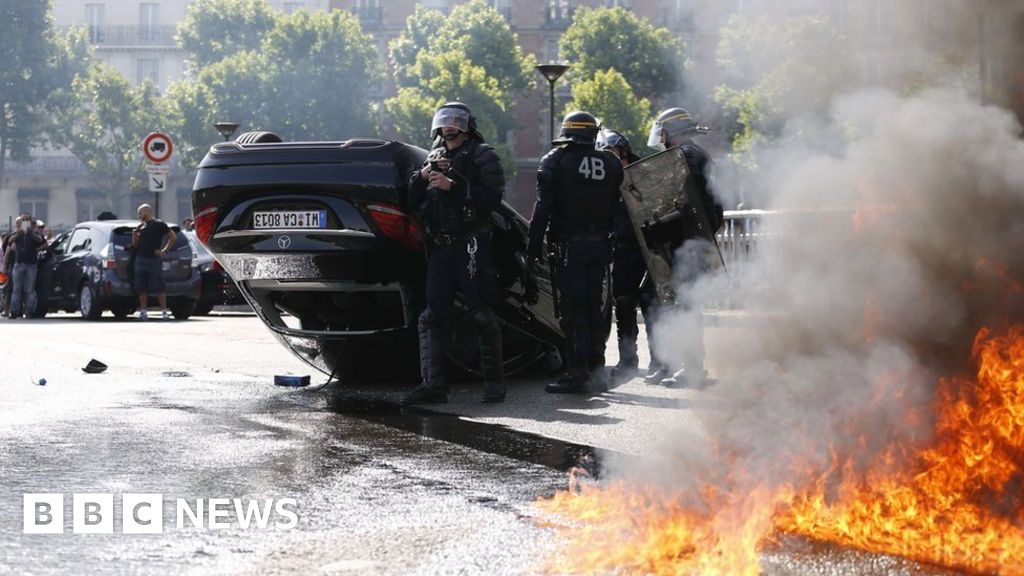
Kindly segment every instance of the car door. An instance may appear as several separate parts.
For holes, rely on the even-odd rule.
[[[63,287],[62,296],[66,301],[75,302],[83,273],[84,259],[88,256],[91,242],[89,229],[85,227],[78,227],[71,233],[66,252],[58,263],[55,272],[55,277],[60,278]]]
[[[65,232],[54,238],[39,268],[39,284],[45,288],[46,299],[51,308],[62,304],[63,292],[63,278],[56,272],[68,249],[71,232]]]

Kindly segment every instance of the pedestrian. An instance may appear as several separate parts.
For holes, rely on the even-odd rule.
[[[132,247],[135,251],[135,271],[134,275],[135,287],[138,297],[140,320],[148,320],[148,295],[156,293],[162,312],[162,319],[169,320],[170,316],[167,306],[166,292],[162,274],[162,257],[175,245],[176,235],[167,224],[153,216],[152,208],[147,204],[141,204],[136,211],[141,222],[132,232]]]
[[[448,102],[436,111],[430,126],[434,147],[424,165],[413,174],[410,184],[410,207],[423,226],[427,261],[426,306],[419,318],[420,359],[422,383],[402,398],[404,404],[446,403],[448,390],[445,372],[446,352],[451,340],[457,293],[478,333],[480,360],[484,381],[483,402],[502,402],[506,395],[500,325],[492,309],[498,297],[497,279],[493,263],[492,211],[499,207],[504,193],[505,178],[500,159],[492,147],[485,143],[477,128],[476,119],[464,103]]]
[[[713,235],[723,224],[723,207],[713,191],[711,175],[713,164],[707,152],[693,141],[693,137],[701,133],[701,129],[684,108],[674,107],[661,111],[649,132],[648,147],[659,150],[679,147],[683,153],[689,174],[685,186],[686,195],[699,199]],[[685,292],[707,271],[706,258],[687,258],[684,262],[673,261],[675,279],[682,285],[678,305],[684,312],[693,312],[695,326],[683,334],[679,345],[683,358],[683,365],[677,369],[668,367],[663,360],[654,355],[646,379],[650,383],[672,386],[680,385],[699,386],[707,381],[707,373],[704,367],[703,320],[700,310],[690,310],[694,305]],[[701,216],[694,205],[680,201],[675,204],[678,214],[678,218],[662,218],[663,224],[645,229],[645,240],[649,245],[667,244],[673,256],[683,253],[704,254],[709,247],[707,238],[701,232]],[[652,316],[658,313],[653,280],[648,275],[641,290]],[[684,190],[679,190],[680,199],[684,199]],[[654,342],[650,342],[651,350],[655,350]]]
[[[36,283],[38,268],[38,259],[39,251],[45,248],[47,243],[37,226],[36,221],[30,214],[24,214],[18,220],[16,230],[8,248],[14,254],[13,285],[13,291],[11,299],[10,318],[31,317],[35,314],[37,305]]]
[[[603,386],[605,337],[602,307],[602,289],[610,257],[609,239],[612,229],[612,216],[623,178],[622,164],[612,152],[594,148],[600,122],[586,111],[573,111],[564,117],[559,138],[553,141],[554,148],[541,159],[538,171],[537,197],[530,226],[527,254],[532,267],[540,256],[545,236],[549,239],[550,265],[557,280],[560,320],[566,339],[566,374],[555,383],[546,386],[546,391],[552,393],[575,393],[588,391],[588,381]]]
[[[634,226],[620,191],[617,198],[613,216],[613,244],[612,289],[616,323],[619,360],[612,372],[613,381],[628,380],[639,373],[639,361],[637,351],[637,342],[639,331],[637,320],[637,307],[642,310],[649,343],[652,323],[647,304],[650,300],[641,298],[641,283],[648,269],[635,232]],[[616,155],[625,167],[639,159],[625,136],[615,130],[603,129],[598,135],[597,148],[607,150]]]
[[[0,239],[0,271],[5,275],[5,279],[0,296],[0,314],[4,317],[9,317],[10,311],[11,299],[13,292],[13,280],[14,254],[13,250],[8,249],[12,245],[11,241],[15,235],[12,231],[3,235]]]
[[[190,217],[185,217],[181,223],[180,229],[184,231],[194,231],[194,220]]]

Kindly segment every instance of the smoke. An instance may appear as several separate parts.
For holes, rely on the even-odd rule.
[[[700,357],[701,305],[722,296],[724,285],[739,283],[743,328],[729,329],[727,342],[718,342],[713,384],[694,397],[692,408],[711,444],[728,449],[728,462],[716,460],[703,443],[671,441],[666,449],[681,468],[667,475],[690,480],[696,467],[742,470],[750,486],[777,486],[794,481],[797,454],[803,479],[816,477],[834,463],[837,454],[861,464],[877,460],[879,451],[897,441],[909,446],[929,440],[930,406],[940,378],[970,372],[970,346],[980,326],[1000,327],[1019,319],[1024,308],[1024,150],[1019,123],[1011,112],[996,106],[982,106],[956,74],[934,79],[936,87],[905,96],[879,87],[858,87],[832,99],[826,114],[788,117],[781,137],[758,150],[758,168],[749,181],[720,180],[717,186],[757,190],[759,207],[780,211],[764,217],[752,268],[740,275],[711,274],[679,287],[684,304],[663,314],[654,327],[656,354],[678,366]],[[937,61],[917,44],[905,49],[915,62]]]

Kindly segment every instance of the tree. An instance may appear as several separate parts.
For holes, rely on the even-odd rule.
[[[298,11],[292,14],[276,16],[274,28],[265,35],[258,49],[241,51],[196,69],[194,79],[173,84],[168,93],[173,105],[174,123],[181,139],[181,160],[187,168],[194,168],[216,137],[212,131],[212,123],[221,119],[237,122],[246,130],[272,130],[288,140],[324,140],[374,136],[378,133],[369,94],[379,82],[381,73],[371,38],[361,31],[356,17],[344,11],[320,12]]]
[[[143,161],[141,143],[148,133],[167,124],[166,106],[159,97],[155,86],[148,81],[140,85],[134,85],[111,66],[103,63],[94,63],[86,74],[77,76],[68,91],[61,96],[68,105],[61,110],[53,126],[54,134],[86,167],[98,187],[106,193],[111,206],[117,206],[119,198],[140,186]]]
[[[177,43],[188,53],[190,65],[197,69],[239,52],[259,49],[265,36],[274,28],[275,13],[266,0],[197,0],[177,29]]]
[[[422,4],[417,3],[413,14],[407,18],[405,29],[398,37],[391,41],[389,48],[390,59],[398,86],[411,86],[416,84],[416,79],[413,74],[417,58],[421,51],[428,49],[431,39],[445,26],[447,19],[442,12],[425,8]]]
[[[575,83],[593,78],[598,72],[613,69],[619,71],[640,97],[655,101],[680,90],[685,67],[684,48],[682,41],[674,37],[668,29],[655,27],[648,21],[623,8],[610,8],[589,9],[580,6],[575,12],[572,24],[562,36],[560,47],[562,58],[574,63],[569,78]]]
[[[74,30],[58,36],[52,25],[49,15],[49,1],[0,0],[0,74],[0,189],[4,182],[6,160],[26,161],[30,159],[33,147],[45,141],[47,121],[55,103],[50,96],[59,88],[69,86],[76,72],[84,68],[88,55],[88,46],[83,32]]]
[[[566,112],[573,110],[585,110],[597,116],[604,126],[624,134],[629,140],[634,151],[642,156],[646,139],[646,129],[651,120],[650,115],[650,102],[646,99],[637,98],[632,89],[619,71],[611,69],[596,72],[592,79],[583,81],[574,86],[573,99],[566,108]]]
[[[825,17],[801,16],[775,22],[765,17],[754,18],[734,17],[721,32],[717,61],[723,73],[723,83],[715,89],[715,100],[729,117],[734,150],[741,153],[752,150],[760,140],[778,138],[789,120],[801,115],[825,113],[836,96],[851,86],[853,65],[842,35]]]

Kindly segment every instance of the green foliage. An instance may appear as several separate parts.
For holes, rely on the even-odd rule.
[[[399,86],[397,95],[385,101],[384,106],[399,139],[426,147],[430,146],[429,126],[435,109],[445,102],[456,100],[467,104],[477,118],[479,130],[503,158],[507,177],[512,178],[515,167],[509,147],[499,143],[503,134],[517,126],[514,111],[515,95],[531,88],[535,82],[532,71],[535,61],[532,55],[523,56],[514,34],[501,14],[480,0],[473,0],[454,8],[449,16],[420,7],[407,19],[405,31],[390,44],[390,54]]]
[[[854,67],[843,37],[827,18],[803,16],[775,22],[765,17],[756,18],[734,17],[721,32],[717,59],[723,73],[723,83],[716,88],[714,98],[729,119],[733,148],[749,165],[754,159],[742,157],[763,140],[778,138],[789,119],[804,114],[824,114],[837,95],[849,88],[854,77]]]
[[[274,28],[275,13],[266,0],[198,0],[190,8],[183,22],[178,26],[177,39],[180,46],[188,53],[191,66],[199,68],[239,52],[258,49],[267,33]]]
[[[59,96],[67,105],[59,113],[53,127],[53,134],[86,166],[98,186],[107,192],[112,205],[117,205],[116,197],[140,186],[144,160],[140,144],[149,132],[166,127],[167,121],[166,105],[150,81],[135,86],[110,65],[95,62],[86,73],[76,77],[70,88]]]
[[[625,135],[629,140],[634,152],[643,155],[647,129],[651,120],[650,111],[650,102],[646,99],[637,98],[632,89],[621,73],[614,69],[596,72],[592,79],[582,81],[574,86],[573,99],[564,111],[585,110],[597,116],[605,127],[615,130]]]
[[[363,33],[355,16],[345,11],[336,10],[329,12],[298,11],[292,14],[275,16],[274,29],[265,34],[257,50],[243,50],[197,69],[193,80],[177,83],[168,90],[180,142],[181,160],[187,168],[194,168],[208,149],[218,138],[212,127],[213,122],[227,120],[239,123],[241,131],[272,130],[287,140],[331,140],[376,136],[375,108],[371,103],[371,92],[380,81],[381,73],[371,37]]]
[[[623,8],[608,8],[590,9],[581,6],[575,12],[572,24],[562,37],[560,47],[562,59],[574,63],[569,76],[574,83],[593,78],[598,72],[610,69],[618,70],[640,97],[655,100],[676,93],[681,89],[685,63],[683,43],[666,28],[656,28],[648,21]]]
[[[68,86],[76,72],[83,69],[89,56],[87,43],[81,31],[72,29],[60,34],[54,29],[49,15],[50,3],[45,1],[0,0],[0,78],[0,186],[3,182],[5,161],[8,157],[20,161],[29,161],[33,147],[45,142],[48,119],[60,101],[52,98],[55,91]]]

